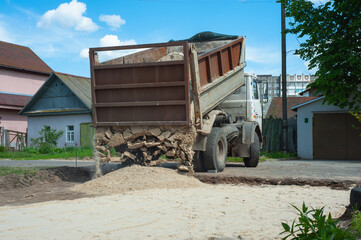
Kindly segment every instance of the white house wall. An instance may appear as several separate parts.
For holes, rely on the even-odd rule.
[[[45,125],[49,126],[53,129],[61,130],[65,132],[64,133],[59,140],[57,147],[61,148],[65,146],[65,143],[67,143],[67,146],[75,146],[76,142],[80,147],[80,124],[83,123],[92,121],[90,114],[76,114],[72,115],[65,115],[43,116],[28,116],[28,139],[31,146],[30,139],[39,137],[39,132]],[[74,125],[74,142],[70,143],[66,141],[66,125]]]
[[[315,113],[340,112],[338,111],[347,112],[347,109],[341,109],[333,105],[322,105],[323,99],[302,106],[297,109],[297,148],[298,156],[303,159],[313,159],[313,139],[312,135],[313,129],[312,130],[313,122],[313,114]],[[308,123],[304,123],[306,118],[308,118]]]

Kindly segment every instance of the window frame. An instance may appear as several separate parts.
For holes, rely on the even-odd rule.
[[[66,139],[65,139],[67,143],[73,143],[75,140],[75,126],[73,125],[67,125],[66,128],[66,136],[65,134]],[[70,127],[74,128],[71,130],[69,130],[69,126]]]

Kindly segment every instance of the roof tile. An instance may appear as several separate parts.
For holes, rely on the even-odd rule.
[[[0,105],[13,106],[22,107],[24,106],[30,101],[31,97],[31,96],[18,95],[10,94],[0,93]]]
[[[282,118],[283,113],[282,108],[282,97],[274,97],[269,107],[268,111],[266,115],[266,119],[272,116],[276,118]],[[296,116],[297,113],[291,110],[291,107],[298,105],[316,98],[318,97],[287,97],[287,116],[288,118]]]
[[[5,67],[28,71],[42,73],[50,74],[53,70],[35,54],[30,48],[23,46],[0,41],[0,66]]]

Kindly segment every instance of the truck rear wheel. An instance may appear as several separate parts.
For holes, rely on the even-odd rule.
[[[260,152],[259,139],[257,134],[255,134],[254,142],[251,144],[250,149],[250,157],[244,158],[243,158],[245,166],[248,167],[255,167],[258,165]]]
[[[208,136],[207,139],[206,150],[203,154],[203,162],[205,170],[215,170],[221,173],[224,169],[226,164],[227,150],[227,141],[226,137],[221,128],[215,127],[214,127],[211,132]]]

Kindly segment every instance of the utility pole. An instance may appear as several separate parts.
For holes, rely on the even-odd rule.
[[[285,4],[281,3],[281,31],[282,37],[281,42],[282,60],[282,102],[283,122],[282,126],[283,128],[283,150],[284,152],[288,152],[288,133],[287,112],[287,98],[286,69],[286,35],[284,31],[285,31],[285,12],[284,5]]]

